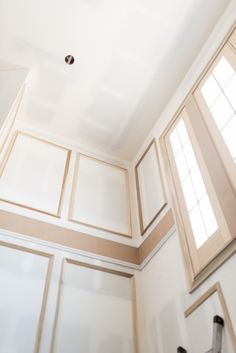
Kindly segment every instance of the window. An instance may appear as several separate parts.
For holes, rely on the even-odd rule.
[[[235,190],[236,190],[236,143],[235,139],[236,133],[236,49],[231,43],[234,34],[228,41],[221,51],[196,89],[194,95],[211,134],[213,138],[219,153],[223,161]]]
[[[236,72],[224,56],[223,56],[218,63],[202,87],[201,92],[205,101],[220,132],[228,148],[235,163],[236,161],[236,145],[235,141],[236,129]]]
[[[177,227],[181,242],[191,291],[192,291],[236,251],[236,117],[236,30],[222,47],[204,75],[189,94],[179,109],[180,113],[173,119],[161,138],[163,150],[166,157],[166,163],[173,199],[173,205]]]
[[[192,146],[189,136],[184,123],[183,119],[180,119],[175,128],[170,135],[170,140],[173,153],[184,198],[185,203],[189,217],[194,238],[197,248],[203,245],[212,234],[218,229],[218,225],[208,195]]]

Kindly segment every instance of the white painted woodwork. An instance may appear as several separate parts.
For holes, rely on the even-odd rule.
[[[189,352],[194,353],[205,352],[209,351],[212,347],[213,329],[213,318],[216,314],[224,318],[224,313],[217,293],[214,293],[213,295],[194,311],[190,316],[186,318],[186,324],[188,340],[188,348]],[[222,337],[222,352],[234,353],[232,345],[226,325],[223,330]]]
[[[143,224],[144,230],[165,204],[165,199],[163,187],[161,180],[160,172],[155,146],[153,143],[150,148],[138,166],[137,169],[139,185],[138,184],[140,195],[141,207]]]
[[[45,257],[23,251],[0,245],[0,353],[34,353],[34,349],[36,341],[41,308],[42,304],[45,283],[49,259]]]
[[[236,255],[234,255],[197,289],[192,294],[188,294],[188,290],[183,259],[177,234],[175,232],[169,239],[136,278],[137,290],[138,328],[140,348],[140,353],[153,353],[158,352],[162,353],[171,352],[176,352],[177,346],[182,346],[186,348],[189,353],[195,353],[199,352],[204,353],[211,348],[210,345],[212,337],[212,319],[215,314],[222,315],[222,309],[216,296],[212,295],[208,300],[185,320],[184,312],[216,282],[220,282],[234,330],[236,333],[236,308],[235,293],[236,289],[235,278]],[[228,333],[224,328],[223,341],[223,348],[222,352],[233,352]]]
[[[19,204],[23,206],[43,211],[48,213],[57,214],[61,193],[67,155],[67,151],[55,145],[49,144],[30,136],[19,133],[14,144],[0,179],[0,199]]]
[[[130,222],[129,215],[129,198],[126,171],[117,167],[83,156],[79,156],[79,166],[77,175],[75,175],[76,189],[72,191],[74,199],[74,206],[72,203],[72,213],[71,218],[76,221],[96,227],[127,235],[129,235],[129,226]]]
[[[63,353],[67,351],[71,353],[133,353],[133,338],[132,315],[132,309],[130,279],[97,270],[87,268],[74,264],[67,263],[64,270],[60,301],[58,322],[56,334],[55,347],[54,353]]]
[[[68,258],[77,261],[126,272],[133,271],[124,267],[92,259],[78,253],[58,247],[46,242],[37,240],[29,241],[27,237],[7,232],[1,231],[0,240],[17,245],[53,254],[55,258],[49,289],[49,293],[39,352],[50,353],[51,343],[54,342],[54,353],[64,353],[66,347],[68,352],[85,353],[133,353],[133,319],[131,298],[130,279],[69,263],[64,264],[64,275],[60,283],[59,276],[63,259]],[[186,347],[190,353],[205,352],[210,346],[212,334],[212,316],[216,314],[224,316],[217,297],[213,295],[185,320],[184,311],[189,307],[216,282],[220,282],[234,330],[236,331],[235,271],[236,255],[233,256],[192,294],[188,294],[184,266],[177,235],[172,234],[142,271],[135,271],[139,344],[139,353],[175,352],[178,345]],[[47,258],[6,247],[0,246],[0,277],[1,281],[0,302],[0,353],[34,353],[33,349],[41,304],[43,290],[48,262]],[[223,341],[223,352],[232,353],[231,344],[227,333],[224,328]],[[57,309],[57,301],[60,288],[58,315],[54,341],[52,335]]]

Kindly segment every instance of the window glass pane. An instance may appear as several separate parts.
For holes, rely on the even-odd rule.
[[[211,74],[210,76],[204,84],[201,89],[202,94],[208,105],[210,107],[216,99],[220,94],[221,92],[220,88],[215,79]]]
[[[196,203],[197,203],[197,199],[196,198],[193,186],[191,179],[188,175],[183,181],[182,183],[182,187],[186,204],[188,210],[191,210]]]
[[[229,150],[234,160],[236,159],[236,115],[234,115],[229,122],[222,131],[222,135]]]
[[[180,125],[184,134],[179,135],[180,144],[182,145],[178,154],[174,156],[180,180],[185,202],[194,236],[197,247],[201,246],[215,231],[218,227],[211,204],[210,204],[205,185],[197,162],[196,157],[185,126],[183,119],[181,119],[171,134],[173,137],[173,132],[178,131]],[[172,148],[175,148],[175,141],[170,139]],[[182,142],[181,136],[183,136],[183,140]]]
[[[188,172],[188,167],[183,153],[181,152],[179,152],[175,159],[176,161],[177,168],[178,170],[179,176],[181,180],[184,179]]]
[[[224,91],[226,96],[229,100],[234,110],[236,110],[236,74],[231,81],[228,84],[225,88]]]
[[[208,239],[207,235],[202,218],[201,214],[198,207],[194,207],[190,213],[189,214],[190,219],[193,232],[195,241],[197,248],[198,248],[204,244],[207,240]]]
[[[178,125],[177,130],[179,137],[180,140],[183,146],[188,140],[188,134],[185,126],[182,120],[181,120]]]
[[[225,57],[222,57],[218,63],[213,71],[213,75],[214,75],[216,79],[219,83],[221,87],[224,87],[229,81],[235,73],[234,70]]]
[[[205,185],[198,167],[194,167],[196,168],[193,168],[190,175],[191,175],[191,177],[193,184],[196,196],[197,199],[199,200],[206,192],[206,190]]]
[[[201,212],[202,217],[206,228],[207,234],[213,234],[217,229],[218,228],[217,224],[216,219],[212,210],[211,205],[209,199],[207,195],[206,195],[199,201],[199,205]]]
[[[188,141],[185,145],[183,149],[184,154],[188,165],[189,170],[191,170],[197,163],[194,152],[192,148],[191,143]]]
[[[233,114],[233,110],[229,102],[226,98],[224,94],[221,94],[214,103],[210,109],[210,110],[219,129],[221,129],[225,126],[229,119]]]
[[[174,155],[175,155],[180,151],[181,147],[181,145],[180,140],[178,136],[177,131],[173,131],[170,136],[170,137],[172,148]]]
[[[235,120],[236,100],[236,73],[234,69],[226,59],[227,58],[223,57],[216,66],[211,75],[207,80],[203,86],[201,91],[206,102],[209,108],[213,118],[223,138],[225,143],[228,148],[231,155],[236,163],[236,124]],[[221,92],[215,100],[213,103],[213,98],[216,94],[216,90],[215,83],[217,84],[218,88]],[[215,78],[215,82],[214,84],[212,83]],[[210,94],[210,89],[212,91]]]

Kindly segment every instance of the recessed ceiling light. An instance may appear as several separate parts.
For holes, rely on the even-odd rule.
[[[68,55],[65,57],[65,61],[68,65],[72,65],[74,62],[75,61],[73,56],[72,55]]]

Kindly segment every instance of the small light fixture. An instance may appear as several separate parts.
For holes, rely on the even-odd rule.
[[[74,62],[75,61],[73,56],[72,55],[68,55],[65,57],[65,61],[68,65],[72,65]]]

